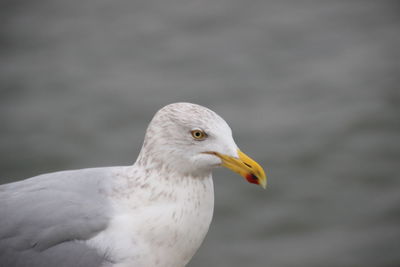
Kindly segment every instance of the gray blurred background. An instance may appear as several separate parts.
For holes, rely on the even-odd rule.
[[[0,4],[0,182],[5,183],[56,170],[113,165],[127,165],[133,163],[139,151],[148,122],[159,108],[171,102],[188,101],[208,106],[225,118],[232,127],[238,145],[268,169],[270,187],[265,191],[247,183],[236,174],[220,169],[215,172],[216,209],[213,223],[205,242],[188,267],[212,266],[323,267],[400,267],[400,56],[400,5],[398,1],[373,0],[357,1],[178,0],[155,0],[139,1],[117,0],[38,0],[34,1],[4,0]]]

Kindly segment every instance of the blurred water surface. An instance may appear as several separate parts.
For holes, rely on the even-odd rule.
[[[157,109],[171,102],[188,101],[208,106],[225,118],[231,126],[240,147],[262,163],[268,170],[270,188],[265,191],[245,183],[240,177],[225,170],[215,171],[216,202],[215,217],[205,242],[189,266],[352,267],[400,266],[400,140],[399,5],[397,1],[269,1],[219,0],[192,1],[152,0],[148,1],[62,0],[14,1],[7,0],[0,3],[0,176],[3,183],[57,170],[99,166],[132,164],[139,150],[147,124]]]

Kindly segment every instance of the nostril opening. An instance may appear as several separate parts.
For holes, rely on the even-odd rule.
[[[252,168],[252,166],[244,162],[243,162],[247,167]]]

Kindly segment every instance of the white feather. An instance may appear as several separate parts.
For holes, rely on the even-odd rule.
[[[237,157],[237,146],[233,140],[231,130],[225,121],[211,110],[197,105],[186,103],[178,103],[166,106],[157,113],[148,127],[143,146],[138,159],[133,166],[115,169],[114,179],[111,187],[103,193],[111,200],[113,213],[111,221],[106,230],[87,241],[88,245],[95,248],[104,253],[114,262],[113,266],[182,267],[186,265],[200,246],[209,228],[213,213],[214,199],[213,184],[211,174],[211,170],[220,163],[220,159],[212,155],[205,154],[202,152],[213,151]],[[209,137],[202,141],[194,140],[190,133],[193,128],[203,129]]]

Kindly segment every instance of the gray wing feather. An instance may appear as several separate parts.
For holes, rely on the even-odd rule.
[[[105,255],[101,255],[94,249],[89,247],[82,243],[64,242],[43,251],[37,251],[33,249],[18,251],[8,250],[2,253],[3,255],[1,261],[0,266],[5,267],[11,267],[15,266],[22,267],[93,267],[106,266],[109,262]]]
[[[31,266],[99,266],[102,262],[107,261],[107,255],[100,255],[96,250],[85,245],[83,241],[92,237],[107,227],[109,220],[109,203],[102,193],[105,185],[110,182],[112,175],[111,168],[97,168],[72,171],[68,171],[42,175],[18,182],[0,186],[0,266],[16,266],[20,267]]]

